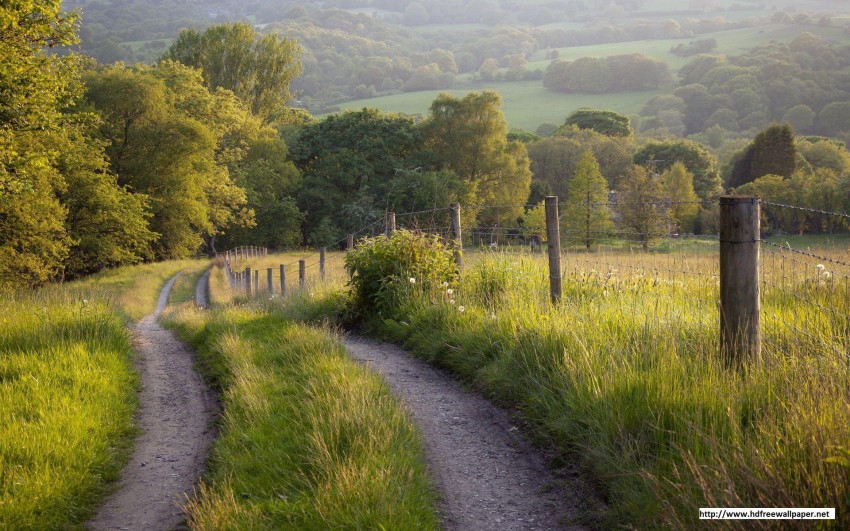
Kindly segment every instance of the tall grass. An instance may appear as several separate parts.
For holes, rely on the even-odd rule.
[[[846,527],[850,513],[850,472],[846,458],[850,434],[850,365],[847,358],[848,330],[842,319],[823,319],[819,305],[848,316],[850,307],[845,290],[832,289],[823,282],[812,283],[810,270],[782,277],[783,289],[777,289],[777,271],[766,266],[763,303],[765,347],[761,358],[740,371],[726,369],[719,357],[719,334],[717,257],[703,251],[648,253],[610,250],[596,253],[570,253],[564,257],[564,299],[557,309],[549,303],[546,262],[541,256],[492,253],[467,255],[467,267],[459,284],[415,300],[366,323],[373,332],[400,343],[429,360],[450,369],[497,400],[520,408],[539,440],[565,462],[579,462],[610,508],[599,527],[617,526],[694,528],[700,506],[837,507],[838,521],[820,523],[822,527]],[[814,323],[806,332],[817,337],[811,341],[783,323]],[[746,521],[746,527],[774,527],[788,522]],[[725,527],[744,527],[729,520]]]
[[[134,431],[133,416],[136,406],[137,381],[132,364],[132,347],[125,323],[151,312],[163,282],[191,262],[170,262],[108,271],[76,283],[51,286],[35,291],[4,293],[0,302],[0,529],[54,529],[79,525],[89,516],[126,459]]]
[[[221,269],[214,269],[211,279],[211,295],[217,305],[207,312],[185,305],[170,310],[169,322],[194,345],[206,373],[222,391],[223,415],[220,435],[215,444],[210,472],[193,500],[186,506],[190,526],[195,529],[433,529],[437,527],[433,492],[427,479],[418,432],[384,383],[369,370],[351,361],[331,331],[295,323],[278,310],[279,299],[262,298],[247,304],[240,290],[231,290]]]

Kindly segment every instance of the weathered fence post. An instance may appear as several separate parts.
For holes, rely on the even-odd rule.
[[[394,212],[387,212],[386,217],[386,235],[388,238],[392,236],[395,231],[396,227],[396,220]]]
[[[299,260],[299,286],[303,288],[305,284],[306,263],[304,259],[300,259],[302,260]]]
[[[253,278],[254,286],[254,291],[255,295],[259,295],[259,269],[255,269],[257,270],[254,270],[254,280]]]
[[[349,234],[347,235],[346,246],[346,250],[350,251],[354,249],[354,234]]]
[[[325,278],[326,253],[326,247],[321,247],[320,250],[320,260],[319,264],[320,268],[320,277],[323,282]]]
[[[747,360],[758,358],[761,350],[759,265],[760,257],[760,199],[755,196],[720,196],[720,296],[721,352],[728,365],[738,365]]]
[[[274,294],[273,277],[273,269],[271,268],[267,268],[267,290],[269,294]]]
[[[454,246],[454,259],[458,269],[462,269],[462,239],[460,209],[460,203],[453,203],[450,205],[451,213],[451,236]]]
[[[250,297],[251,295],[251,269],[250,267],[246,267],[244,271],[245,278],[244,276],[246,294]]]
[[[547,234],[547,239],[551,300],[553,304],[557,304],[561,301],[562,293],[561,268],[560,261],[561,256],[558,200],[557,196],[547,196],[545,199],[545,211]]]
[[[285,296],[286,292],[286,280],[285,265],[281,263],[279,267],[280,271],[280,292],[281,296]]]

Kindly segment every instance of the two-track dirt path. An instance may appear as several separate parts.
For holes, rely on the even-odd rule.
[[[441,524],[448,530],[516,530],[581,529],[566,523],[577,519],[578,494],[560,488],[541,455],[522,438],[506,413],[478,394],[465,390],[447,374],[411,356],[400,348],[350,336],[344,341],[349,354],[382,375],[400,398],[405,402],[423,435],[426,457],[433,481],[443,497],[440,504]]]
[[[170,530],[180,525],[184,518],[181,506],[192,493],[195,482],[204,470],[204,463],[214,438],[213,420],[218,408],[215,397],[193,368],[194,355],[173,333],[159,325],[158,318],[167,303],[169,294],[177,277],[173,277],[162,289],[155,313],[144,318],[135,326],[133,332],[137,353],[137,368],[142,386],[139,397],[140,405],[137,415],[137,424],[140,430],[131,459],[123,471],[115,493],[109,497],[98,513],[88,524],[92,529]],[[202,292],[204,303],[207,296]]]

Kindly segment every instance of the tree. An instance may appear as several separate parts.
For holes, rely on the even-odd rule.
[[[53,141],[61,132],[64,120],[61,109],[71,103],[78,93],[77,57],[72,55],[61,57],[43,50],[77,42],[74,33],[75,15],[62,15],[60,0],[18,0],[4,3],[0,9],[0,94],[0,288],[18,282],[37,284],[47,281],[58,273],[71,243],[63,227],[66,211],[55,195],[67,186],[58,169]]]
[[[299,48],[296,42],[274,34],[260,37],[254,28],[245,22],[210,26],[203,34],[191,29],[182,31],[176,40],[164,54],[162,59],[170,59],[201,69],[207,87],[212,90],[220,87],[231,91],[248,104],[253,113],[267,123],[273,122],[291,97],[289,85],[303,70],[299,57]]]
[[[850,101],[833,102],[824,106],[819,115],[819,122],[823,132],[829,135],[837,135],[850,129]]]
[[[232,129],[224,126],[224,100],[212,96],[200,83],[200,78],[181,76],[181,72],[163,64],[162,70],[142,66],[132,69],[117,65],[90,72],[86,75],[87,102],[100,112],[103,119],[98,132],[108,144],[106,151],[119,184],[148,198],[151,230],[160,235],[153,245],[156,258],[164,259],[190,256],[200,248],[205,236],[214,236],[234,221],[245,200],[244,192],[230,181],[227,165],[237,154],[239,141],[229,146],[227,132],[233,133]]]
[[[727,185],[733,187],[737,187],[769,174],[779,175],[786,178],[791,177],[797,166],[797,156],[793,131],[789,124],[774,124],[757,134],[753,141],[733,162],[730,176]]]
[[[666,188],[668,198],[671,202],[670,215],[680,231],[691,232],[695,231],[700,208],[698,202],[699,198],[694,190],[694,180],[693,176],[682,162],[675,162],[663,175],[664,184]]]
[[[526,238],[536,237],[541,240],[545,240],[546,234],[546,223],[545,200],[541,200],[526,212],[522,218],[522,235]]]
[[[581,129],[590,129],[606,136],[619,137],[627,137],[632,136],[629,118],[619,113],[613,111],[582,108],[572,113],[565,121],[561,128],[568,128],[573,125]]]
[[[570,182],[568,188],[568,202],[563,217],[565,229],[577,240],[584,244],[589,251],[594,242],[604,238],[604,234],[613,228],[610,212],[607,205],[608,201],[608,187],[606,181],[600,172],[598,164],[591,151],[586,151],[579,160],[574,178]]]
[[[507,124],[500,108],[501,99],[496,92],[486,91],[479,93],[471,93],[460,100],[444,93],[439,95],[431,105],[429,118],[424,125],[425,146],[432,152],[437,169],[452,170],[460,178],[474,186],[480,203],[487,205],[515,205],[505,209],[484,211],[480,220],[485,223],[496,223],[501,219],[505,220],[516,219],[522,212],[522,206],[528,197],[531,175],[528,156],[523,143],[507,141]]]
[[[298,194],[299,208],[306,213],[306,226],[315,227],[326,217],[330,222],[325,226],[350,231],[358,230],[373,221],[369,213],[376,210],[383,211],[387,199],[388,189],[397,172],[419,167],[425,162],[414,158],[421,151],[424,140],[422,132],[410,117],[382,112],[374,109],[365,109],[329,116],[321,121],[303,126],[290,147],[290,158],[302,173],[302,179]],[[345,206],[361,200],[369,203],[359,209],[366,217],[353,216],[345,212]]]
[[[722,184],[716,158],[704,147],[698,143],[691,140],[675,140],[671,141],[650,141],[642,147],[634,154],[633,161],[637,165],[650,164],[660,173],[667,172],[676,162],[681,162],[693,176],[693,188],[699,198],[706,201],[716,198],[722,191]]]
[[[628,176],[621,181],[617,202],[617,209],[620,215],[620,223],[622,227],[629,230],[626,235],[640,242],[644,250],[648,250],[649,244],[666,233],[669,214],[664,204],[666,196],[662,181],[648,172],[645,168],[638,166],[633,166]]]

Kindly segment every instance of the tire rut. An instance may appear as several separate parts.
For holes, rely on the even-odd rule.
[[[579,513],[578,493],[565,490],[547,467],[541,454],[522,438],[507,413],[479,395],[464,389],[445,373],[411,356],[399,347],[348,336],[344,342],[351,357],[365,364],[383,376],[397,395],[405,402],[423,436],[426,458],[433,482],[442,496],[439,507],[443,528],[450,530],[523,530],[584,529],[567,523],[576,521]]]
[[[91,529],[169,530],[179,526],[186,520],[181,507],[192,493],[197,478],[204,472],[206,459],[215,436],[213,421],[218,411],[216,398],[193,367],[194,355],[171,331],[163,328],[157,320],[166,306],[169,294],[176,280],[176,275],[162,288],[155,312],[139,321],[132,329],[137,355],[136,366],[142,386],[136,420],[140,433],[136,439],[132,456],[122,473],[115,492],[108,498],[95,517],[87,523]]]

